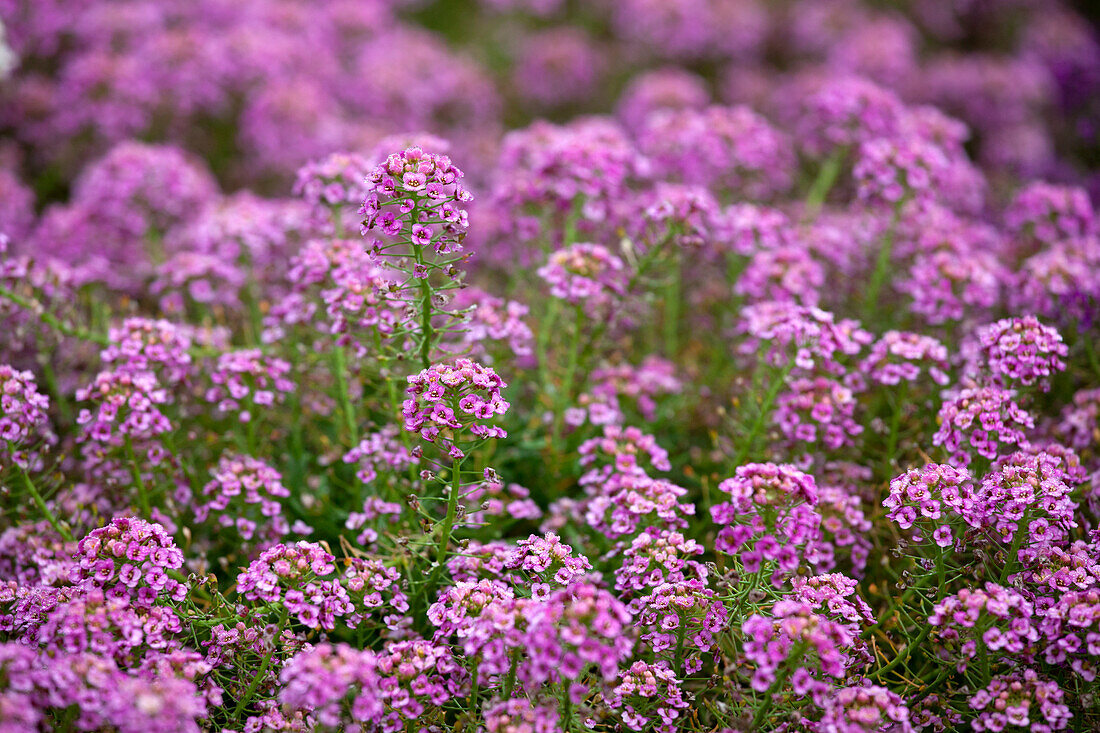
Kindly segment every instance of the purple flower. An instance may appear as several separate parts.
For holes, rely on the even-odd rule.
[[[754,199],[770,198],[787,190],[792,183],[795,164],[793,143],[786,135],[770,125],[766,120],[745,106],[722,107],[713,106],[702,110],[685,109],[656,111],[648,117],[639,135],[639,148],[651,159],[656,173],[667,180],[701,186]]]
[[[130,517],[116,517],[110,524],[94,530],[79,541],[70,580],[84,587],[101,589],[110,596],[128,599],[131,604],[145,608],[151,607],[161,596],[181,602],[188,592],[187,585],[167,576],[166,571],[178,571],[184,564],[184,555],[161,525]]]
[[[993,583],[986,583],[984,589],[964,588],[957,593],[940,600],[928,618],[928,623],[937,628],[932,636],[937,655],[946,662],[954,664],[960,672],[965,671],[979,653],[988,653],[996,658],[1013,659],[1028,659],[1040,637],[1034,617],[1034,606],[1020,593]]]
[[[1033,315],[1020,318],[1003,319],[979,330],[977,336],[981,346],[981,368],[991,374],[995,381],[1005,387],[1011,387],[1017,384],[1028,386],[1036,384],[1045,391],[1049,389],[1051,376],[1065,369],[1066,365],[1062,358],[1068,355],[1068,349],[1061,336],[1055,329],[1043,325]]]
[[[609,706],[617,712],[630,730],[642,731],[655,724],[653,729],[661,733],[675,733],[679,728],[677,722],[688,708],[689,704],[681,688],[681,683],[666,662],[660,661],[654,664],[638,661],[623,672],[607,701]]]
[[[19,371],[6,364],[0,364],[0,469],[14,465],[26,470],[36,470],[41,466],[40,448],[56,442],[56,438],[50,429],[48,416],[49,398],[38,392],[33,373],[26,371]]]
[[[954,397],[944,402],[938,414],[939,428],[933,437],[933,443],[948,451],[953,461],[965,466],[969,464],[973,454],[992,460],[1012,446],[1025,447],[1028,442],[1024,430],[1034,428],[1034,418],[1016,404],[1011,391],[995,386],[964,388]]]
[[[850,733],[871,733],[875,731],[890,730],[899,733],[910,733],[914,730],[910,723],[910,712],[898,694],[864,680],[863,685],[840,688],[834,695],[828,697],[820,725],[823,730]]]
[[[976,692],[969,699],[969,707],[979,714],[971,723],[975,731],[1003,731],[1010,725],[1021,729],[1054,731],[1066,729],[1072,717],[1070,709],[1063,701],[1063,692],[1056,683],[1042,678],[1031,668],[1026,668],[1021,672],[1012,672],[995,676],[987,687]]]
[[[562,299],[572,305],[584,307],[586,313],[594,317],[600,314],[606,314],[610,306],[626,295],[627,274],[623,262],[603,246],[589,243],[579,243],[553,253],[545,265],[538,270],[538,274],[550,287],[550,294]]]
[[[403,404],[404,427],[406,431],[416,433],[429,442],[440,440],[443,448],[448,450],[462,440],[465,430],[477,438],[506,437],[505,431],[493,423],[495,416],[504,414],[510,406],[502,397],[501,390],[508,385],[490,368],[461,357],[451,364],[436,364],[408,378],[407,398]]]
[[[798,569],[808,550],[819,538],[821,516],[813,508],[818,500],[815,479],[792,466],[766,463],[744,465],[735,470],[735,476],[720,483],[719,488],[731,495],[732,501],[711,505],[711,518],[721,527],[715,540],[715,550],[734,556],[747,573],[756,573],[771,570],[772,583],[780,586],[783,578]]]
[[[448,156],[429,153],[416,146],[392,154],[369,174],[367,180],[369,191],[359,212],[364,215],[363,234],[379,226],[390,236],[396,236],[407,226],[410,231],[410,243],[419,247],[431,246],[438,255],[462,252],[462,244],[468,225],[467,212],[454,205],[471,201],[472,197],[462,185],[463,172],[452,164]],[[420,223],[429,218],[442,221],[438,230]]]

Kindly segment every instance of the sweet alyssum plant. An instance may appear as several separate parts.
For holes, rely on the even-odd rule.
[[[164,306],[113,298],[122,311],[102,313],[112,293],[69,282],[63,268],[5,252],[0,255],[2,313],[39,358],[31,367],[0,365],[0,470],[11,507],[0,541],[0,727],[7,729],[481,731],[739,731],[1086,730],[1096,718],[1100,624],[1100,549],[1092,478],[1098,453],[1095,328],[1078,303],[1096,295],[1082,273],[1099,251],[1091,215],[1059,252],[1078,291],[1059,306],[1035,257],[1055,257],[1051,247],[1012,263],[1021,285],[1009,300],[988,293],[992,267],[979,251],[958,253],[976,216],[946,194],[972,167],[964,153],[919,126],[922,117],[880,88],[847,82],[819,90],[807,115],[805,205],[770,206],[733,199],[737,191],[774,198],[794,186],[794,155],[782,155],[784,134],[747,110],[686,111],[650,122],[644,160],[625,131],[604,120],[537,126],[509,137],[489,195],[475,202],[461,170],[428,139],[377,159],[338,154],[302,168],[295,189],[308,213],[283,225],[298,241],[279,266],[254,266],[218,308],[169,297]],[[777,152],[733,172],[672,139],[682,128],[732,149],[749,139]],[[1048,215],[1026,194],[1010,207],[1005,236],[1033,246]]]

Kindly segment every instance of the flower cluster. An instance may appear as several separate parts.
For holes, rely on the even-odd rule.
[[[417,464],[418,460],[400,440],[400,433],[397,426],[389,425],[362,438],[359,444],[344,454],[342,459],[345,463],[357,465],[356,477],[365,484],[371,484],[377,479],[379,470],[388,471],[400,471]]]
[[[350,724],[376,720],[382,713],[383,707],[374,690],[378,682],[375,655],[368,651],[360,651],[344,644],[337,645],[323,642],[296,655],[288,661],[280,674],[280,701],[289,708],[310,711],[320,725],[335,728]],[[344,708],[350,698],[350,706]]]
[[[558,712],[556,707],[536,705],[526,698],[512,698],[487,705],[483,714],[487,733],[554,733],[560,729]]]
[[[187,379],[192,370],[192,358],[189,352],[193,339],[187,328],[167,321],[136,317],[126,319],[120,326],[112,327],[108,332],[109,345],[101,351],[100,357],[105,365],[115,370],[138,373],[153,372],[166,384],[176,384]]]
[[[656,111],[648,117],[638,139],[641,150],[651,160],[658,174],[670,180],[700,185],[719,190],[738,190],[755,199],[766,198],[782,193],[791,186],[795,152],[791,141],[759,115],[744,106],[725,107],[713,106],[700,110],[686,109]]]
[[[675,365],[660,357],[651,354],[637,366],[625,364],[594,370],[591,376],[593,397],[599,402],[613,405],[616,412],[620,411],[620,400],[625,397],[630,399],[645,420],[650,421],[655,418],[658,397],[680,393],[684,387],[681,380],[677,378]]]
[[[361,545],[367,546],[379,540],[378,526],[395,522],[403,511],[403,506],[394,502],[388,502],[376,496],[370,496],[363,502],[362,511],[353,511],[349,513],[344,525],[346,529],[360,531],[355,540]]]
[[[283,485],[281,473],[262,461],[245,455],[222,456],[212,473],[213,479],[203,488],[202,493],[207,500],[195,508],[195,519],[201,523],[213,515],[221,528],[234,528],[241,538],[247,541],[252,540],[260,527],[266,539],[276,539],[288,533],[289,529],[280,500],[290,496],[290,491]],[[249,505],[258,508],[259,517],[249,517]]]
[[[667,583],[677,583],[691,579],[706,580],[707,574],[705,566],[691,558],[703,554],[705,548],[693,539],[688,539],[679,531],[665,529],[647,528],[637,535],[622,552],[623,558],[622,566],[615,572],[615,590],[631,594],[638,594]]]
[[[336,579],[322,579],[335,572],[334,557],[318,544],[303,541],[292,545],[278,544],[262,552],[237,578],[238,591],[244,598],[279,605],[306,627],[334,630],[337,616],[346,616],[356,610],[347,591]]]
[[[1053,244],[1062,240],[1078,238],[1092,233],[1095,228],[1095,214],[1087,193],[1079,188],[1053,185],[1045,182],[1036,182],[1028,185],[1017,193],[1009,207],[1005,211],[1005,219],[1010,229],[1019,235],[1029,237],[1045,244]]]
[[[158,674],[155,666],[131,674],[103,655],[92,653],[37,653],[33,648],[17,641],[0,645],[0,673],[6,678],[7,688],[0,696],[0,707],[5,715],[5,724],[15,730],[33,730],[56,715],[76,710],[72,727],[79,730],[116,729],[122,731],[140,731],[156,727],[171,733],[195,733],[200,730],[199,721],[207,717],[212,705],[220,704],[220,694],[216,689],[211,697],[199,692],[195,683],[184,675]]]
[[[1032,455],[1021,452],[1012,455],[983,478],[978,494],[979,511],[983,524],[989,527],[1000,542],[1011,544],[1019,534],[1026,547],[1049,544],[1066,539],[1070,530],[1076,526],[1075,513],[1077,506],[1071,496],[1072,490],[1058,458],[1042,452]]]
[[[132,605],[127,598],[109,595],[99,588],[90,589],[63,601],[50,611],[41,624],[34,629],[32,640],[48,652],[76,654],[89,653],[111,658],[120,665],[132,664],[153,650],[159,651],[179,647],[178,635],[184,630],[180,619],[173,610],[162,606],[143,608]]]
[[[628,659],[634,645],[631,636],[632,618],[625,606],[610,593],[588,582],[580,581],[554,592],[542,602],[529,607],[527,617],[528,626],[523,642],[530,658],[522,669],[525,683],[532,684],[553,680],[577,680],[589,666],[608,683],[616,678],[623,662]],[[574,683],[570,686],[570,695],[586,691],[585,686]]]
[[[713,521],[720,526],[715,542],[715,550],[735,556],[742,567],[749,573],[760,573],[768,563],[774,565],[773,582],[778,582],[783,575],[794,572],[803,560],[807,549],[818,537],[821,516],[813,508],[817,501],[816,484],[813,477],[792,466],[767,463],[740,466],[733,477],[725,480],[718,487],[732,496],[732,501],[712,505],[710,511]]]
[[[701,655],[715,649],[717,635],[726,628],[728,614],[727,609],[713,591],[697,578],[660,584],[649,594],[638,599],[636,624],[645,630],[641,638],[649,644],[655,655],[669,658],[675,672],[682,663],[682,669],[687,675],[699,671],[703,665]]]
[[[577,448],[581,466],[592,466],[580,480],[581,486],[605,481],[614,473],[647,475],[652,471],[669,471],[671,467],[667,452],[657,444],[656,439],[635,427],[623,427],[616,425],[603,426],[602,435],[585,441]]]
[[[574,217],[579,202],[583,219],[577,222],[579,232],[586,231],[579,226],[584,223],[590,228],[609,219],[616,204],[626,193],[628,180],[644,171],[644,161],[624,131],[611,120],[598,118],[581,118],[561,127],[541,119],[524,129],[510,132],[504,136],[496,166],[500,174],[494,181],[491,204],[494,211],[507,212],[501,233],[526,243],[539,237],[544,228],[536,211],[544,210],[557,221]],[[525,249],[522,253],[524,264],[532,264],[531,255]]]
[[[75,564],[71,572],[71,581],[89,588],[102,589],[109,598],[124,598],[137,607],[150,608],[164,597],[181,602],[188,592],[188,586],[175,578],[184,562],[184,555],[161,525],[130,517],[118,517],[103,527],[94,530],[81,539],[74,556]]]
[[[685,517],[695,514],[695,504],[684,503],[679,500],[688,493],[687,489],[663,479],[655,479],[644,475],[615,473],[605,482],[595,487],[588,487],[592,495],[586,504],[584,516],[589,525],[610,539],[614,539],[636,533],[640,527],[649,526],[676,529],[687,528]]]
[[[659,719],[655,729],[661,733],[672,733],[677,730],[677,722],[689,706],[674,672],[663,661],[652,665],[638,660],[625,670],[607,702],[611,708],[617,710],[626,726],[631,730],[643,731],[654,721],[653,714]]]
[[[586,313],[594,317],[605,313],[609,307],[625,294],[627,279],[625,267],[622,261],[602,245],[588,243],[578,243],[550,255],[547,263],[536,272],[549,286],[551,295],[564,300],[571,305],[583,307]]]
[[[150,372],[133,372],[121,370],[99,372],[93,383],[76,391],[76,399],[97,403],[94,414],[90,409],[82,409],[77,418],[77,423],[83,427],[88,438],[101,444],[120,445],[127,439],[134,442],[148,440],[171,430],[171,423],[158,406],[168,404],[170,399],[166,390],[160,386],[154,374]]]
[[[755,665],[751,682],[752,688],[760,692],[769,691],[778,680],[777,672],[781,666],[789,663],[795,667],[788,682],[796,695],[811,695],[818,704],[824,701],[828,677],[843,678],[851,661],[848,651],[854,640],[845,627],[813,612],[809,605],[795,601],[784,600],[776,603],[769,616],[754,614],[742,624],[741,631],[744,641],[744,653],[747,660]]]
[[[970,464],[973,454],[992,460],[1013,446],[1026,447],[1028,441],[1024,430],[1034,428],[1034,418],[1014,401],[1014,392],[995,386],[964,388],[954,397],[944,402],[937,418],[940,426],[933,438],[933,443],[949,452],[952,460],[963,466]]]
[[[965,669],[979,653],[1005,657],[1025,658],[1040,636],[1033,619],[1034,607],[1021,593],[993,583],[987,583],[984,589],[965,588],[937,603],[927,622],[936,628],[935,639],[937,654],[943,659],[955,663],[960,671]]]
[[[237,412],[240,422],[249,422],[252,418],[252,411],[259,407],[270,407],[282,399],[284,395],[294,389],[294,384],[287,377],[291,369],[290,364],[279,358],[266,357],[259,349],[245,349],[220,355],[208,377],[214,385],[205,392],[207,402],[216,403],[218,411],[225,413]]]
[[[828,377],[800,378],[792,381],[777,399],[774,421],[788,441],[820,444],[827,450],[835,450],[854,443],[855,438],[863,432],[863,428],[854,418],[856,401],[852,390]]]
[[[825,268],[804,243],[794,242],[772,249],[760,249],[752,253],[749,262],[735,284],[735,292],[746,297],[750,302],[769,301],[791,302],[809,306],[817,306],[820,299],[820,293],[825,281]]]
[[[815,507],[822,518],[820,526],[821,536],[813,545],[809,555],[810,562],[818,571],[827,572],[836,569],[843,562],[854,576],[860,577],[864,574],[872,545],[868,534],[874,525],[864,510],[865,500],[856,492],[845,486],[824,484],[818,486],[818,503]]]
[[[507,435],[503,428],[495,424],[496,416],[505,414],[510,406],[500,392],[508,385],[491,369],[465,358],[458,358],[451,364],[436,364],[408,378],[407,398],[403,404],[404,427],[406,431],[416,433],[429,442],[440,440],[453,457],[460,458],[464,455],[458,444],[466,430],[478,439],[503,438]]]
[[[56,440],[50,430],[48,417],[49,399],[38,391],[32,373],[15,369],[9,365],[0,364],[0,438],[3,442],[4,451],[0,455],[0,469],[12,464],[25,469],[36,467],[40,460],[37,449],[40,444],[47,444]]]
[[[960,470],[948,464],[928,464],[920,469],[913,469],[891,480],[889,496],[882,503],[888,510],[887,517],[898,524],[901,529],[908,530],[916,526],[941,548],[951,547],[956,539],[953,534],[962,522],[976,524],[980,513],[980,503],[970,474],[964,469]]]
[[[838,321],[832,314],[823,310],[781,301],[767,301],[747,306],[742,313],[743,329],[756,343],[745,344],[755,350],[760,342],[768,343],[767,357],[773,364],[784,365],[791,362],[800,369],[808,370],[819,369],[836,374],[844,374],[846,370],[839,361],[846,356],[858,354],[872,339],[870,334],[862,330],[856,322],[844,319]]]
[[[389,339],[399,337],[407,325],[406,303],[398,296],[399,287],[393,278],[394,274],[373,261],[358,241],[343,239],[311,239],[292,259],[287,278],[291,287],[290,295],[274,305],[265,320],[265,340],[274,341],[286,336],[287,332],[301,325],[309,326],[312,335],[321,334],[318,350],[329,350],[334,345],[352,349],[356,357],[365,358],[377,344],[376,338]]]
[[[417,639],[389,643],[379,652],[357,650],[345,645],[320,644],[297,655],[289,661],[280,676],[283,686],[280,698],[288,707],[315,712],[321,725],[343,728],[353,724],[359,729],[375,729],[388,733],[404,730],[408,722],[428,720],[439,715],[439,706],[460,693],[464,683],[462,671],[446,648]]]
[[[360,206],[370,192],[365,180],[375,166],[359,155],[351,153],[334,153],[323,159],[311,162],[298,169],[292,192],[308,203],[315,212],[349,206]]]
[[[430,247],[439,255],[461,252],[468,224],[468,213],[460,205],[473,200],[462,184],[463,172],[455,166],[447,156],[429,153],[415,146],[393,154],[368,174],[369,191],[359,212],[363,217],[363,232],[379,229],[389,237],[400,237],[417,247]]]
[[[1080,390],[1073,395],[1072,404],[1064,406],[1057,430],[1059,434],[1071,448],[1081,450],[1100,445],[1100,434],[1096,428],[1100,423],[1100,388]]]
[[[377,608],[383,615],[381,621],[384,626],[395,631],[403,624],[404,614],[409,608],[407,596],[402,589],[400,573],[394,568],[386,566],[379,560],[353,557],[348,559],[341,576],[341,582],[351,598],[355,610],[346,617],[345,622],[349,628],[355,629],[364,624]]]
[[[810,606],[813,611],[842,622],[850,624],[854,636],[860,630],[860,624],[873,624],[874,618],[871,609],[858,594],[858,581],[839,573],[797,577],[793,579],[793,598]]]
[[[1022,730],[1062,730],[1068,727],[1072,714],[1063,701],[1063,692],[1055,683],[1041,678],[1033,669],[1027,668],[1021,672],[999,675],[993,678],[989,685],[973,694],[969,700],[969,707],[979,713],[972,722],[973,729],[980,732],[1009,730],[1009,726]]]
[[[862,142],[859,147],[857,161],[852,172],[856,179],[859,198],[869,202],[896,206],[906,200],[933,198],[950,164],[943,150],[937,145],[926,140],[911,136],[897,139],[876,138]]]
[[[184,251],[176,253],[156,267],[154,280],[150,285],[150,292],[157,297],[160,308],[166,313],[178,317],[206,309],[235,313],[241,310],[243,298],[242,289],[246,285],[247,276],[241,267],[218,256],[201,253]]]
[[[569,545],[562,543],[559,537],[551,531],[542,537],[531,535],[528,539],[519,541],[515,550],[505,559],[504,569],[521,571],[530,581],[530,594],[537,599],[549,596],[552,584],[561,587],[569,586],[576,580],[582,579],[593,568],[587,558],[573,556],[573,550]]]
[[[911,310],[932,325],[942,325],[956,321],[968,313],[983,316],[999,302],[1005,275],[995,256],[988,252],[970,251],[963,253],[942,248],[928,252],[923,252],[914,258],[906,276],[897,282],[897,289],[909,297]]]
[[[467,288],[458,292],[452,304],[455,309],[463,310],[468,309],[462,329],[449,335],[455,336],[455,344],[444,344],[444,348],[452,349],[484,363],[492,363],[492,354],[498,353],[500,348],[506,349],[512,356],[527,356],[533,353],[534,334],[525,320],[530,309],[518,301],[502,299],[475,288]]]
[[[704,79],[679,67],[669,66],[663,68],[647,71],[636,76],[624,91],[617,106],[617,115],[631,131],[640,129],[652,112],[658,110],[703,109],[707,104],[710,97]]]
[[[850,686],[841,689],[827,701],[820,724],[823,730],[851,733],[869,733],[873,731],[892,730],[902,733],[912,733],[909,709],[897,694],[884,687],[867,683],[861,686]]]
[[[911,332],[888,331],[871,346],[870,352],[860,364],[859,372],[874,383],[891,386],[906,382],[913,382],[919,379],[922,373],[927,373],[936,384],[945,385],[948,381],[948,348],[935,338]]]
[[[869,140],[887,137],[899,129],[904,107],[895,94],[865,79],[853,77],[831,80],[804,99],[797,129],[800,142],[808,152],[823,157],[837,149],[849,148]]]
[[[995,380],[1007,387],[1018,385],[1030,386],[1037,383],[1044,390],[1049,389],[1049,380],[1056,373],[1065,369],[1066,365],[1063,359],[1069,352],[1058,331],[1040,323],[1033,315],[1022,318],[1003,319],[982,329],[976,334],[980,343],[983,364]]]

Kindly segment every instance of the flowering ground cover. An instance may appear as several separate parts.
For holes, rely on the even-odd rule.
[[[1100,722],[1100,228],[1096,215],[1100,40],[1072,6],[1035,0],[865,2],[825,0],[0,0],[0,731],[358,731],[378,733],[1094,731]]]

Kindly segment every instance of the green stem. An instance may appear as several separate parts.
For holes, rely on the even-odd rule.
[[[548,392],[550,370],[548,362],[549,354],[549,341],[557,320],[561,301],[557,298],[551,298],[548,307],[545,322],[539,324],[536,346],[536,354],[540,376],[540,381],[544,392]]]
[[[734,468],[739,467],[750,453],[771,411],[780,390],[784,384],[787,376],[795,365],[792,358],[778,376],[770,385],[749,433],[737,454],[733,463]]]
[[[806,646],[806,642],[799,642],[793,646],[786,662],[775,679],[766,692],[762,706],[755,712],[750,729],[754,730],[762,730],[761,726],[774,703],[774,696],[790,676],[793,666],[790,661],[800,658]]]
[[[884,675],[909,659],[910,655],[910,650],[919,648],[925,641],[928,637],[932,628],[931,624],[924,624],[920,633],[916,640],[911,643],[906,645],[904,652],[899,654],[886,665],[868,676],[870,680],[880,681]]]
[[[253,457],[257,456],[258,450],[257,423],[259,415],[250,390],[248,402],[249,401],[248,411],[249,413],[249,419],[245,426],[248,454]]]
[[[844,161],[847,156],[848,149],[845,145],[837,148],[822,165],[808,192],[806,202],[806,220],[810,220],[820,209],[839,176]]]
[[[334,359],[333,370],[337,385],[339,403],[349,437],[350,445],[355,446],[358,442],[358,435],[357,422],[353,405],[350,398],[349,389],[349,381],[347,377],[347,357],[344,347],[337,346],[334,351]]]
[[[189,592],[197,595],[202,599],[208,601],[213,600],[212,595],[200,586],[189,586],[190,580],[188,576],[176,569],[167,568],[164,573],[169,577],[189,587]]]
[[[37,507],[51,525],[61,536],[65,540],[70,542],[74,539],[70,531],[63,525],[59,521],[53,512],[49,507],[33,482],[28,473],[24,470],[20,469],[25,487],[30,494]]]
[[[889,473],[890,461],[895,455],[900,436],[900,428],[901,418],[908,396],[908,383],[904,381],[899,386],[896,394],[892,396],[892,411],[890,429],[885,457]]]
[[[904,197],[895,204],[892,217],[884,236],[882,244],[878,251],[875,267],[866,294],[864,310],[865,321],[869,321],[875,313],[882,288],[888,279],[896,228],[905,201]]]
[[[560,697],[561,705],[561,723],[564,727],[563,730],[567,732],[572,730],[572,704],[568,689],[568,684],[566,680],[562,678],[561,683],[561,693]]]
[[[887,621],[891,619],[896,613],[897,609],[904,608],[906,604],[921,588],[929,583],[936,576],[926,575],[918,578],[905,590],[899,600],[891,607],[891,611],[886,614],[871,626],[866,628],[861,634],[861,637],[865,639],[869,638],[875,630],[883,627]],[[943,552],[941,552],[941,559],[943,556]]]
[[[431,366],[431,352],[434,340],[434,333],[432,327],[432,291],[427,274],[423,277],[418,277],[414,268],[414,275],[419,281],[420,298],[418,302],[421,331],[420,356],[422,366],[425,370]],[[410,244],[416,263],[423,268],[427,266],[421,246]]]
[[[401,415],[401,402],[398,395],[397,380],[389,376],[386,380],[390,404],[390,415]],[[411,437],[407,430],[399,430],[400,438],[406,450],[412,453],[413,447]],[[417,466],[414,462],[408,465],[408,476],[410,483],[414,483],[417,475]],[[400,493],[392,482],[385,482],[395,502],[400,499]]]
[[[469,699],[469,714],[471,719],[475,719],[477,712],[477,703],[479,691],[478,669],[477,671],[476,665],[473,669],[471,691]]]
[[[671,258],[671,271],[665,294],[664,344],[666,354],[669,359],[675,360],[679,350],[678,344],[681,297],[682,273],[681,259],[677,254]]]
[[[271,649],[266,653],[257,672],[245,693],[238,702],[233,714],[234,720],[238,717],[248,704],[262,681],[266,672],[270,665],[281,636],[282,629],[287,619],[288,613],[284,606],[282,610],[278,627],[273,640]]]
[[[1013,572],[1019,561],[1019,551],[1025,538],[1025,534],[1031,530],[1028,525],[1031,513],[1029,508],[1018,523],[1012,545],[1008,554],[1005,559],[1005,563],[999,581],[1001,585],[1005,584],[1009,576]]]
[[[579,195],[574,198],[563,229],[563,248],[571,245],[577,240],[576,231],[578,221],[580,217],[583,203],[583,197]]]
[[[1089,334],[1085,332],[1082,339],[1089,363],[1096,375],[1100,378],[1100,359],[1097,354],[1095,345]]]
[[[41,363],[44,382],[53,397],[54,404],[58,407],[62,421],[66,424],[71,423],[72,419],[72,412],[67,397],[62,391],[54,370],[48,359]]]
[[[518,656],[512,655],[510,667],[504,682],[503,691],[503,699],[510,699],[515,685],[518,662]]]
[[[125,442],[125,446],[129,461],[130,472],[133,480],[138,492],[139,505],[144,516],[147,518],[151,518],[151,507],[146,486],[142,477],[131,438],[126,435]]]
[[[952,667],[944,667],[934,680],[925,687],[918,695],[914,697],[914,704],[918,703],[926,698],[951,674]]]
[[[24,297],[5,287],[0,286],[0,297],[6,298],[34,315],[42,322],[64,335],[95,343],[101,346],[110,346],[110,339],[105,335],[91,332],[64,322],[53,314],[46,310],[44,306],[36,300]]]
[[[461,489],[461,467],[462,459],[453,459],[452,464],[451,487],[448,499],[447,510],[436,555],[437,566],[442,567],[446,558],[447,551],[457,513],[458,500]]]
[[[552,452],[554,456],[553,465],[556,471],[560,454],[559,445],[564,428],[565,411],[572,402],[574,385],[581,349],[581,336],[584,324],[585,315],[582,306],[578,305],[576,308],[574,328],[570,345],[569,357],[567,362],[563,381],[560,391],[556,393],[553,427],[550,435]]]

